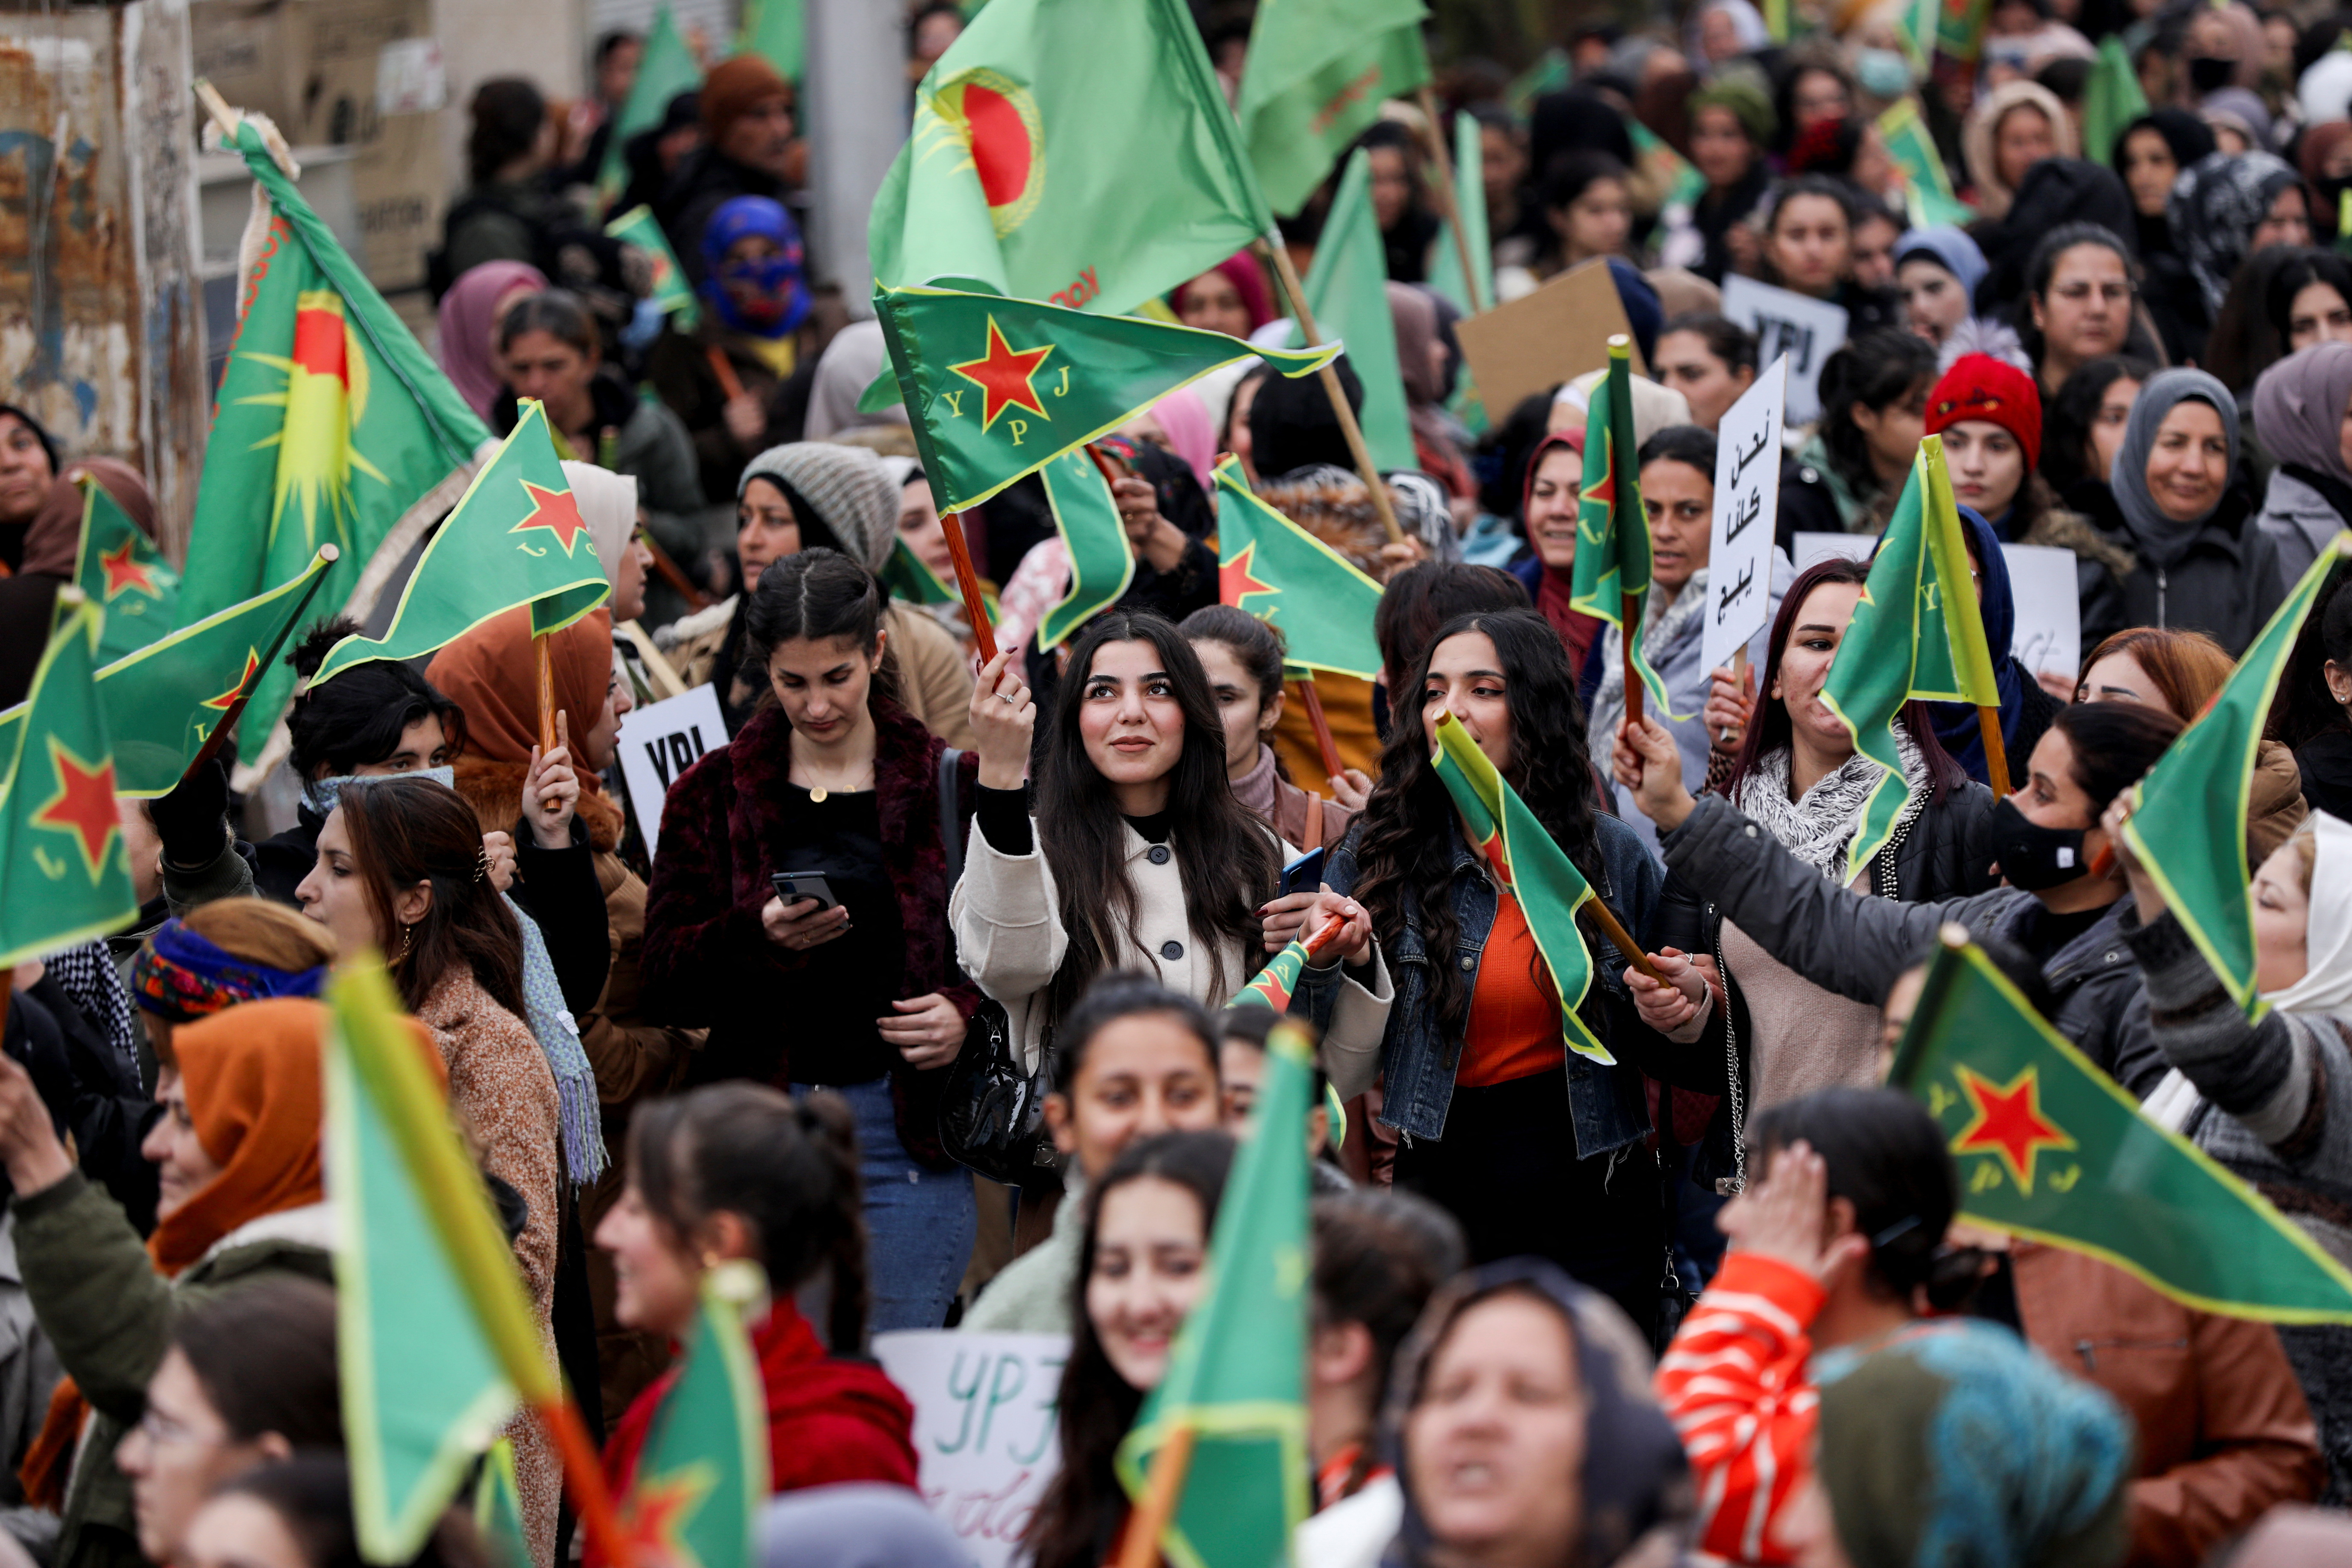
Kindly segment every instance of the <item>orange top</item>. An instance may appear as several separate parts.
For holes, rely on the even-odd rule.
[[[1501,892],[1493,928],[1484,947],[1475,981],[1456,1079],[1457,1086],[1483,1088],[1563,1068],[1564,1037],[1558,993],[1519,904],[1510,893]]]

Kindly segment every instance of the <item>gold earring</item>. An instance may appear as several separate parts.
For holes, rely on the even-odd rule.
[[[413,944],[413,937],[414,926],[404,924],[402,928],[402,942],[399,956],[404,957],[407,956]]]

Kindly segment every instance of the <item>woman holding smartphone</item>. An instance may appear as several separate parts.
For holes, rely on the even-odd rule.
[[[937,1142],[937,1095],[981,995],[958,975],[949,941],[940,788],[943,746],[901,705],[879,583],[858,563],[822,547],[779,559],[763,573],[745,608],[746,668],[761,671],[768,691],[730,744],[700,759],[670,790],[648,897],[644,956],[647,1014],[676,1025],[709,1026],[709,1042],[688,1072],[697,1081],[750,1078],[800,1095],[821,1087],[843,1095],[856,1113],[871,1255],[872,1328],[940,1328],[967,1262],[976,1226],[971,1180]],[[979,758],[966,753],[954,775],[961,810],[969,800]]]

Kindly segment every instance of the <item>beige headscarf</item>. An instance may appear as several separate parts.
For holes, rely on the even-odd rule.
[[[2079,158],[2080,147],[2074,123],[2055,94],[2035,82],[2022,79],[2005,82],[1991,90],[1968,115],[1962,130],[1962,151],[1979,211],[1988,218],[1998,219],[2006,216],[2016,193],[2000,180],[1995,140],[2000,121],[2011,110],[2029,105],[2043,113],[2053,128],[2054,157]]]
[[[615,474],[596,465],[567,460],[561,464],[607,579],[618,587],[617,570],[638,522],[638,483],[635,477]]]

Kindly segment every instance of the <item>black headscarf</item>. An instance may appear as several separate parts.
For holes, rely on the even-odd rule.
[[[1421,1568],[1432,1561],[1433,1542],[1413,1491],[1402,1438],[1435,1349],[1465,1310],[1502,1291],[1519,1289],[1558,1310],[1569,1327],[1587,1405],[1585,1454],[1580,1479],[1583,1539],[1578,1561],[1597,1566],[1616,1563],[1656,1531],[1683,1540],[1697,1510],[1687,1458],[1651,1385],[1652,1361],[1634,1326],[1609,1299],[1577,1283],[1549,1261],[1525,1258],[1487,1265],[1458,1279],[1433,1298],[1414,1331],[1398,1352],[1381,1426],[1383,1456],[1396,1471],[1405,1504],[1398,1535],[1381,1559],[1382,1568]]]
[[[2198,116],[2178,108],[2160,108],[2135,119],[2115,139],[2112,160],[2117,176],[2123,175],[2126,143],[2135,132],[2144,129],[2154,130],[2166,142],[2178,167],[2184,170],[2218,150],[2212,132]],[[2134,208],[2138,247],[2143,257],[2172,251],[2173,247],[2169,229],[2162,212],[2153,216],[2141,215]]]
[[[2026,292],[2028,266],[2040,239],[2063,225],[2084,221],[2112,231],[2128,256],[2137,257],[2137,216],[2126,186],[2113,171],[2086,160],[2053,157],[2037,162],[2029,169],[2004,219],[1979,237],[1990,268],[1974,291],[1978,314],[1992,315],[2000,308],[2021,303]]]
[[[1622,115],[1596,94],[1577,88],[1545,94],[1535,100],[1530,121],[1530,171],[1539,182],[1556,157],[1571,151],[1591,150],[1608,153],[1630,169],[1635,162],[1632,140]]]
[[[1259,474],[1269,480],[1318,464],[1352,469],[1353,457],[1319,378],[1269,375],[1262,380],[1248,414],[1254,462]],[[1344,353],[1334,362],[1341,386],[1352,407],[1361,410],[1362,384]]]

